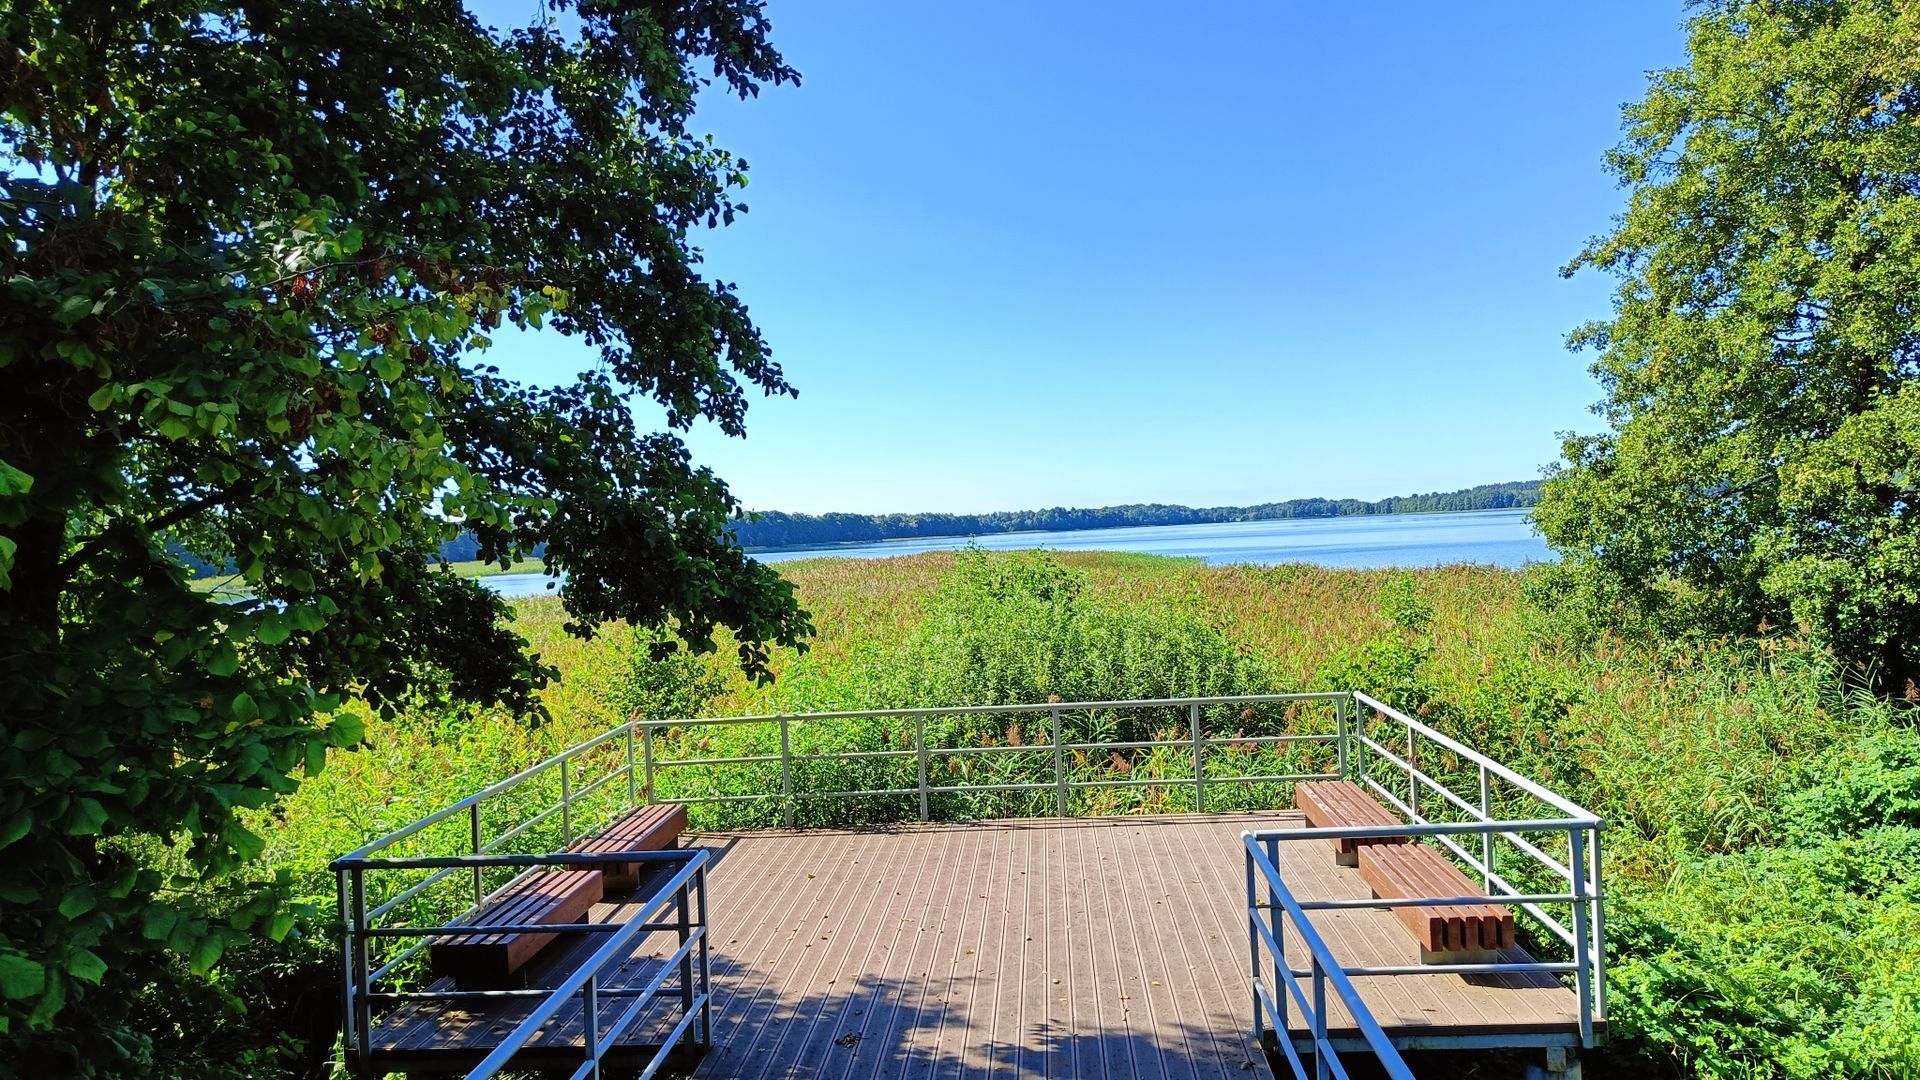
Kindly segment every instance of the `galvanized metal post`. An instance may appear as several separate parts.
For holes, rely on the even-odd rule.
[[[653,804],[655,797],[655,761],[654,730],[650,722],[642,731],[644,762],[644,772],[643,787],[648,805]]]
[[[638,807],[638,778],[635,743],[632,722],[630,722],[625,735],[626,771],[629,810]]]
[[[1256,1043],[1262,1042],[1265,1025],[1265,1016],[1260,990],[1260,981],[1262,977],[1261,942],[1257,923],[1258,917],[1255,858],[1253,851],[1248,847],[1244,852],[1246,896],[1247,926],[1250,952],[1251,992]]]
[[[570,776],[572,763],[571,759],[560,761],[561,795],[561,810],[564,846],[571,846],[573,840],[571,806],[571,780]]]
[[[1368,756],[1368,748],[1365,742],[1365,726],[1363,706],[1350,690],[1345,698],[1339,699],[1350,711],[1350,726],[1354,736],[1354,752],[1358,776],[1364,777],[1370,776],[1370,764]]]
[[[1407,766],[1408,797],[1407,804],[1412,816],[1416,822],[1420,820],[1418,809],[1418,782],[1417,771],[1418,767],[1416,735],[1411,722],[1405,724],[1407,736],[1407,752],[1406,756]]]
[[[338,912],[342,929],[342,988],[341,1013],[344,1044],[349,1060],[349,1069],[355,1076],[364,1076],[367,1065],[359,1050],[356,1027],[354,944],[355,928],[352,922],[349,895],[348,871],[342,869],[337,876],[337,896]]]
[[[584,1048],[588,1063],[588,1076],[597,1078],[601,1075],[599,1063],[600,1059],[597,972],[588,977],[582,988]]]
[[[1347,779],[1349,770],[1349,739],[1348,710],[1349,700],[1345,698],[1336,698],[1334,704],[1337,738],[1336,742],[1337,772],[1341,779]]]
[[[477,856],[481,854],[482,838],[481,801],[477,800],[470,806],[470,827],[473,855]],[[477,908],[484,900],[484,867],[475,865],[472,870],[474,904]]]
[[[711,1015],[711,972],[710,951],[711,931],[708,914],[706,866],[702,865],[696,872],[699,924],[702,930],[699,952],[700,990],[702,995],[699,1045],[704,1048],[710,1048],[712,1044]]]
[[[925,718],[921,716],[915,716],[915,741],[919,811],[919,820],[928,821],[930,817],[929,782],[929,755],[926,743]]]
[[[783,822],[788,827],[792,827],[795,821],[794,804],[792,789],[792,775],[790,729],[790,723],[787,717],[781,716],[780,722],[782,785],[781,790],[783,809]]]
[[[696,993],[694,985],[695,959],[691,950],[686,950],[681,958],[679,971],[681,984],[682,1016],[691,1015],[695,1006]],[[676,892],[677,929],[679,946],[684,950],[691,936],[691,908],[689,902],[689,886],[683,883]]]
[[[1314,1015],[1310,1029],[1315,1041],[1314,1051],[1316,1080],[1330,1080],[1330,1064],[1325,1049],[1327,1042],[1327,1016],[1325,996],[1325,970],[1318,954],[1310,952],[1312,967],[1312,995]]]
[[[1590,964],[1591,937],[1586,898],[1586,850],[1584,829],[1576,826],[1568,829],[1571,890],[1576,899],[1572,906],[1576,969],[1575,976],[1582,1047],[1594,1047],[1592,980]]]
[[[1194,809],[1197,813],[1205,811],[1204,797],[1205,779],[1203,755],[1204,743],[1200,705],[1196,702],[1190,705],[1190,712],[1194,781]]]
[[[1280,922],[1282,907],[1277,896],[1273,895],[1273,885],[1269,882],[1269,933],[1279,948],[1275,958],[1276,976],[1272,994],[1276,1002],[1279,1024],[1276,1037],[1283,1039],[1288,1037],[1289,995],[1279,971],[1288,966],[1284,930]],[[1280,876],[1279,869],[1278,840],[1270,838],[1266,842],[1268,862],[1273,866],[1276,879]]]
[[[1483,890],[1491,896],[1493,889],[1493,877],[1494,833],[1481,833],[1481,854],[1483,870]],[[1481,821],[1491,821],[1490,810],[1490,777],[1485,761],[1478,765],[1479,783],[1479,806]]]
[[[1069,791],[1068,787],[1062,736],[1060,710],[1054,707],[1050,712],[1051,730],[1053,753],[1055,797],[1055,811],[1057,817],[1066,817]]]
[[[1597,827],[1590,837],[1588,886],[1591,891],[1591,957],[1594,974],[1593,995],[1595,1016],[1603,1020],[1607,1017],[1605,972],[1606,960],[1604,948],[1604,891],[1602,880],[1601,835]]]
[[[367,928],[364,870],[355,867],[351,872],[351,920],[348,925],[352,943],[352,975],[354,1007],[353,1028],[360,1040],[360,1060],[364,1069],[370,1059],[371,1035],[370,969],[367,938],[364,932]]]

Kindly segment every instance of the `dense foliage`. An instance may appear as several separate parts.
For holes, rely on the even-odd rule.
[[[822,628],[810,651],[773,650],[778,683],[758,687],[715,658],[651,660],[646,633],[570,641],[556,601],[523,601],[516,626],[568,675],[541,693],[553,722],[536,730],[498,723],[491,715],[424,704],[371,722],[368,749],[342,758],[260,823],[271,865],[287,870],[301,895],[328,896],[327,858],[643,708],[649,716],[720,715],[905,703],[907,688],[931,701],[1027,699],[1061,685],[1082,693],[1369,686],[1576,798],[1605,818],[1613,1046],[1585,1062],[1589,1077],[1878,1078],[1920,1074],[1920,902],[1909,871],[1920,836],[1920,744],[1908,707],[1853,690],[1827,654],[1789,636],[1671,648],[1588,636],[1525,603],[1521,574],[1470,566],[1411,572],[1232,566],[1128,555],[973,556],[942,553],[896,560],[820,560],[782,565]],[[206,988],[145,1004],[137,1023],[160,1032],[182,1075],[209,1073],[201,1046],[270,1048],[295,1033],[278,1006],[304,987],[328,988],[329,957],[299,950],[227,957]],[[1157,747],[1072,764],[1074,779],[1166,777],[1169,782],[1080,793],[1077,812],[1184,810],[1188,758]],[[850,722],[793,726],[798,749],[899,749],[902,729],[880,723]],[[743,726],[730,736],[689,728],[662,753],[732,752],[777,747],[777,735]],[[933,745],[1007,745],[1046,736],[1001,719],[999,728],[935,728]],[[874,800],[855,809],[824,799],[805,812],[814,819],[912,817],[912,799]],[[743,766],[685,781],[724,793],[764,792],[779,782]],[[818,791],[887,777],[846,764],[797,770]],[[935,814],[1025,811],[1018,796],[936,800]],[[1183,644],[1119,645],[1137,625],[1173,626]],[[223,1010],[221,993],[254,993],[254,1015]],[[1139,664],[1171,661],[1180,678],[1157,683]],[[1053,658],[1026,664],[1012,644]],[[1255,718],[1299,726],[1314,716]],[[1212,731],[1244,720],[1209,716]],[[710,824],[730,808],[701,811]]]
[[[1620,277],[1613,318],[1577,331],[1574,344],[1594,349],[1610,432],[1568,440],[1563,470],[1549,482],[1537,520],[1562,554],[1572,598],[1607,617],[1650,620],[1656,628],[1742,634],[1768,624],[1804,626],[1848,661],[1871,666],[1884,685],[1899,690],[1920,672],[1920,319],[1912,300],[1920,293],[1920,8],[1884,0],[1710,0],[1690,20],[1687,66],[1654,74],[1646,97],[1626,109],[1627,135],[1608,163],[1630,194],[1626,212],[1568,268],[1596,268]]]
[[[26,0],[0,14],[0,746],[0,1070],[55,1076],[142,1065],[148,1036],[126,1026],[130,996],[166,1001],[259,934],[279,940],[296,927],[280,884],[238,873],[267,843],[247,818],[321,770],[328,747],[358,743],[363,724],[348,695],[383,713],[418,695],[530,707],[552,668],[524,647],[496,596],[436,567],[439,544],[471,529],[485,559],[512,559],[541,540],[580,633],[613,619],[674,630],[699,649],[725,629],[750,673],[806,630],[787,583],[744,557],[722,528],[739,509],[721,481],[691,464],[680,439],[635,428],[635,401],[657,400],[674,428],[704,416],[738,435],[750,390],[789,391],[732,289],[701,276],[689,230],[732,220],[745,165],[687,129],[696,90],[712,80],[741,95],[789,79],[756,0],[554,4],[525,29],[489,31],[456,4],[164,0],[137,6]],[[515,386],[474,356],[499,323],[552,326],[600,347],[598,369],[557,390]],[[182,550],[230,561],[252,599],[225,604],[187,587]]]
[[[1475,486],[1457,491],[1399,496],[1376,500],[1309,498],[1253,505],[1200,508],[1160,504],[1136,504],[1098,508],[1061,508],[976,514],[906,513],[872,515],[837,513],[816,515],[767,511],[734,521],[730,526],[741,543],[749,547],[784,547],[922,537],[964,536],[1023,531],[1064,531],[1137,526],[1155,526],[1385,514],[1504,509],[1532,506],[1538,501],[1540,485],[1536,480]]]

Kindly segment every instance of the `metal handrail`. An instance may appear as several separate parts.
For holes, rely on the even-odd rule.
[[[1350,692],[1313,692],[1143,699],[761,714],[711,718],[636,720],[644,748],[640,786],[648,802],[688,805],[720,805],[777,801],[784,804],[783,823],[795,823],[795,804],[811,800],[918,796],[918,818],[931,819],[933,795],[980,792],[1035,793],[1053,790],[1055,815],[1067,816],[1070,792],[1145,786],[1192,789],[1195,809],[1204,810],[1207,787],[1225,784],[1292,782],[1338,778],[1343,771],[1208,775],[1204,764],[1208,751],[1220,747],[1247,748],[1301,744],[1332,744],[1342,768],[1348,760]],[[1208,735],[1203,729],[1203,709],[1210,706],[1291,704],[1322,703],[1333,706],[1335,730],[1323,733],[1266,735]],[[907,749],[795,752],[790,732],[794,725],[850,719],[914,719],[913,746]],[[1079,712],[1173,709],[1185,710],[1188,732],[1180,737],[1093,742],[1067,741],[1062,737],[1061,717]],[[928,746],[925,719],[1040,713],[1050,715],[1048,736],[1020,746]],[[742,725],[779,725],[781,752],[665,759],[658,753],[656,732]],[[914,786],[825,791],[801,789],[794,784],[794,764],[919,759]],[[1191,776],[1070,778],[1067,753],[1142,749],[1190,750],[1193,756]],[[686,767],[719,767],[778,763],[782,772],[779,789],[746,794],[661,795],[656,784],[662,773]],[[1051,778],[999,783],[934,784],[928,767],[933,760],[1053,753]]]
[[[1288,1003],[1264,977],[1263,951],[1270,960],[1281,985],[1306,1016],[1314,1053],[1314,1077],[1319,1080],[1332,1076],[1348,1080],[1348,1074],[1328,1036],[1326,987],[1330,985],[1391,1080],[1413,1080],[1413,1074],[1311,922],[1282,879],[1275,854],[1261,835],[1242,833],[1246,864],[1246,893],[1256,1041],[1267,1042],[1265,1026],[1271,1023],[1275,1042],[1300,1080],[1310,1076],[1289,1034]],[[1283,912],[1306,947],[1311,962],[1305,973],[1294,970],[1287,959],[1280,919]],[[1260,904],[1257,886],[1264,881],[1271,902]],[[1311,979],[1311,994],[1301,987],[1301,976]],[[1265,923],[1259,915],[1262,910],[1269,912]]]
[[[585,1060],[575,1077],[595,1076],[606,1053],[642,1014],[675,968],[679,970],[682,1015],[640,1075],[653,1076],[690,1029],[702,1049],[711,1043],[710,968],[706,887],[713,854],[705,849],[673,849],[661,851],[579,852],[378,858],[356,855],[335,860],[340,890],[345,976],[343,1007],[350,1068],[363,1075],[371,1068],[373,1007],[432,1000],[459,1001],[504,998],[542,998],[541,1002],[468,1077],[475,1080],[495,1075],[539,1031],[532,1019],[549,1020],[577,994],[582,995]],[[680,864],[677,870],[653,892],[636,913],[622,923],[500,924],[477,925],[460,922],[428,926],[375,926],[378,915],[365,904],[367,873],[430,868],[447,874],[462,869],[580,867],[635,863]],[[436,938],[475,929],[493,933],[593,933],[607,938],[586,962],[550,989],[507,990],[375,989],[387,976]],[[608,965],[626,958],[635,939],[660,931],[678,933],[679,944],[644,987],[601,988],[597,980]],[[374,970],[368,949],[373,941],[419,939],[399,956]],[[602,997],[632,1001],[609,1028],[602,1029],[598,1001]],[[677,918],[669,923],[659,918],[669,904],[677,906]],[[697,901],[697,918],[689,906]]]

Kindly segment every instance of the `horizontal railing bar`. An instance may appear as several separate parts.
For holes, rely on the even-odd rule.
[[[1350,697],[1348,691],[1328,691],[1278,694],[1048,703],[1026,703],[1011,705],[937,707],[822,712],[757,714],[728,717],[636,721],[638,727],[655,729],[736,724],[851,719],[904,718],[1042,712],[1058,709],[1063,712],[1240,704],[1276,704],[1305,701],[1334,701]]]
[[[351,860],[365,860],[371,853],[447,819],[479,802],[505,792],[553,765],[564,762],[606,743],[629,730],[631,724],[623,724],[567,749],[534,765],[370,842],[334,862],[332,869],[340,869]]]
[[[1532,832],[1547,831],[1563,833],[1586,824],[1560,819],[1475,822],[1395,824],[1390,825],[1342,826],[1295,828],[1257,831],[1248,834],[1259,840],[1312,840],[1384,838],[1414,836],[1444,836],[1470,834],[1500,833],[1511,830]]]
[[[1252,783],[1293,782],[1330,779],[1336,779],[1341,775],[1337,772],[1325,773],[1232,775],[1222,776],[1206,776],[1203,781],[1208,785],[1235,783]]]
[[[962,756],[973,754],[1053,752],[1052,743],[1038,744],[1027,744],[1011,746],[953,747],[929,747],[926,752],[929,757]],[[908,756],[915,756],[918,752],[909,750],[902,752]]]
[[[791,759],[797,766],[803,763],[850,760],[891,759],[912,758],[917,755],[917,751],[909,749],[903,750],[859,751],[796,751],[791,755]]]
[[[1502,895],[1479,894],[1481,895],[1441,898],[1396,898],[1347,899],[1320,901],[1299,901],[1300,907],[1305,910],[1386,909],[1402,907],[1447,906],[1483,906],[1493,902],[1513,904],[1527,902],[1536,903],[1577,903],[1581,898],[1571,894]]]
[[[675,759],[656,757],[654,764],[656,770],[671,767],[697,765],[737,765],[778,763],[783,759],[778,755],[752,755],[750,756],[706,758],[689,758]]]
[[[1432,834],[1451,851],[1471,867],[1497,880],[1501,880],[1494,868],[1485,865],[1481,860],[1442,834]],[[1365,782],[1383,799],[1410,819],[1421,822],[1426,820],[1392,792],[1370,777],[1364,777]],[[1523,849],[1532,848],[1532,854],[1550,868],[1561,871],[1561,876],[1571,884],[1572,878],[1571,872],[1520,839],[1515,832],[1495,830],[1497,835],[1521,845]],[[1555,829],[1542,829],[1533,831],[1593,831],[1599,829],[1599,823],[1565,822]],[[1496,821],[1477,823],[1482,825],[1503,826],[1517,823]],[[1485,828],[1479,828],[1472,831],[1481,832],[1491,831]],[[1509,885],[1509,892],[1518,892]]]
[[[929,794],[944,794],[974,792],[1006,792],[1048,790],[1054,790],[1056,786],[1052,781],[1044,782],[1009,783],[1001,784],[974,784],[943,786],[930,786],[926,789]],[[918,789],[909,789],[909,793],[917,793]]]
[[[1546,962],[1512,963],[1491,962],[1487,963],[1391,965],[1383,966],[1348,966],[1340,969],[1345,975],[1362,977],[1437,974],[1502,974],[1525,973],[1570,973],[1577,970],[1578,965],[1570,962]]]
[[[867,790],[818,792],[796,791],[791,794],[792,798],[802,800],[807,799],[830,798],[848,799],[857,798],[892,796],[918,795],[920,788],[878,789]]]
[[[684,1035],[696,1017],[702,1016],[711,999],[710,990],[703,989],[685,1010],[683,1016],[668,1033],[648,1064],[633,1080],[651,1080],[669,1059],[668,1055]],[[581,1080],[583,1075],[593,1075],[592,1063],[588,1063],[575,1073],[571,1080]],[[621,1026],[623,1030],[638,1017],[623,1017]],[[610,1039],[606,1045],[612,1045]]]
[[[1378,742],[1364,735],[1357,735],[1359,741],[1383,757],[1400,766],[1402,772],[1415,778],[1458,808],[1479,820],[1492,820],[1487,815],[1481,812],[1477,805],[1469,802],[1433,777],[1408,762]]]
[[[580,865],[592,866],[612,863],[697,861],[705,856],[704,849],[671,849],[658,851],[587,852],[555,852],[540,854],[496,854],[409,857],[388,859],[358,858],[340,860],[343,869],[381,870],[386,869],[458,867],[530,867]]]
[[[1428,739],[1487,769],[1491,775],[1496,776],[1574,818],[1589,820],[1593,819],[1591,812],[1539,785],[1498,762],[1441,733],[1418,720],[1360,691],[1352,691],[1353,699],[1381,714],[1412,728]]]
[[[676,796],[670,797],[657,796],[651,800],[653,804],[686,805],[705,803],[721,803],[758,802],[783,798],[778,792],[741,795]]]
[[[574,923],[450,924],[438,926],[417,926],[368,928],[360,931],[360,936],[372,938],[440,937],[457,937],[512,933],[611,933],[619,930],[626,924],[613,922]],[[639,927],[646,932],[678,929],[677,922]]]
[[[372,991],[363,996],[368,1002],[401,1003],[413,1001],[446,1000],[450,1001],[499,999],[542,998],[549,996],[550,990],[536,989],[469,990]],[[642,989],[630,987],[603,987],[596,990],[600,997],[637,998],[647,992]]]
[[[415,885],[409,887],[390,899],[366,911],[365,919],[369,923],[397,907],[401,904],[423,893],[431,887],[452,876],[455,871],[450,867],[435,872]]]
[[[426,948],[430,942],[421,939],[403,950],[391,960],[376,969],[369,974],[366,981],[369,986],[374,984]]]

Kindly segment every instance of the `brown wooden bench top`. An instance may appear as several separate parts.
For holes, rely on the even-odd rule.
[[[603,876],[600,870],[535,871],[518,878],[484,904],[450,926],[462,928],[532,924],[560,924],[581,922],[604,892]],[[491,985],[507,980],[559,934],[532,932],[489,932],[479,930],[434,937],[429,949],[430,964],[436,975],[453,977],[457,983]]]
[[[688,823],[686,808],[680,804],[651,804],[635,808],[594,835],[575,842],[568,851],[587,853],[609,853],[666,850],[674,847]],[[641,863],[610,863],[601,865],[607,890],[615,892],[629,890],[637,885]]]
[[[1435,849],[1421,844],[1367,845],[1358,852],[1360,873],[1376,897],[1387,899],[1485,895],[1484,891]],[[1391,910],[1397,919],[1421,942],[1424,959],[1449,959],[1425,954],[1480,953],[1515,947],[1515,926],[1511,910],[1501,904],[1478,904],[1398,907]]]
[[[1401,825],[1399,818],[1350,780],[1301,782],[1295,785],[1294,800],[1296,808],[1302,811],[1310,827]],[[1406,843],[1406,836],[1339,838],[1332,841],[1338,864],[1350,866],[1355,865],[1355,853],[1360,846]]]

